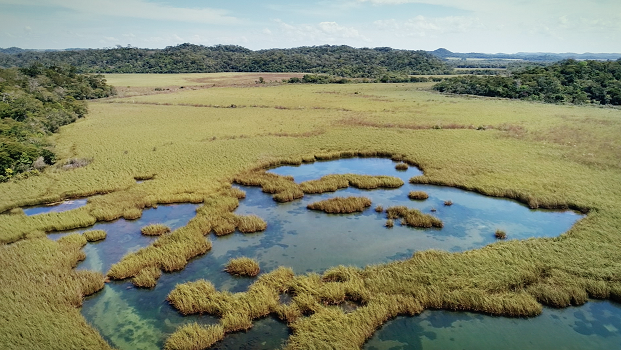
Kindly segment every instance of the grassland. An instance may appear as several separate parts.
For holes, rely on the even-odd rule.
[[[65,127],[53,139],[62,158],[93,158],[88,166],[71,170],[48,168],[42,175],[0,185],[0,263],[0,305],[0,348],[107,348],[105,342],[83,319],[76,308],[83,297],[103,287],[103,275],[72,271],[86,238],[74,236],[58,243],[45,239],[42,234],[56,230],[90,226],[97,221],[136,216],[145,208],[165,203],[185,202],[204,203],[188,225],[158,238],[153,245],[125,257],[107,273],[114,278],[132,278],[136,286],[153,287],[162,271],[181,270],[191,258],[207,253],[212,246],[205,235],[237,229],[242,221],[231,213],[242,195],[229,188],[233,180],[262,166],[292,164],[344,156],[392,156],[425,172],[410,182],[454,186],[494,196],[514,198],[534,207],[572,207],[590,214],[558,238],[499,241],[487,247],[462,253],[428,252],[416,253],[412,259],[362,269],[337,267],[321,275],[296,275],[278,270],[264,274],[244,293],[231,295],[208,288],[210,297],[193,292],[197,285],[181,285],[176,288],[187,292],[169,296],[183,313],[210,312],[222,317],[219,326],[209,328],[193,325],[183,327],[167,342],[167,348],[206,347],[229,332],[250,327],[254,319],[273,313],[288,322],[293,331],[287,346],[291,349],[332,345],[356,350],[383,322],[400,314],[415,314],[427,308],[476,311],[496,315],[533,316],[541,312],[541,304],[562,307],[584,303],[588,297],[621,300],[621,121],[620,109],[551,105],[495,99],[444,96],[427,91],[429,84],[289,85],[251,86],[223,87],[112,99],[89,104],[90,114],[86,119]],[[11,209],[96,194],[85,207],[66,212],[26,216]],[[361,306],[347,315],[333,305],[349,301]],[[172,81],[148,82],[149,76],[140,76],[141,85],[156,87],[178,84]],[[279,304],[278,295],[286,290],[293,295],[293,304]],[[195,311],[182,305],[203,305],[211,309]],[[136,178],[153,178],[137,185]],[[217,308],[208,305],[220,299]]]

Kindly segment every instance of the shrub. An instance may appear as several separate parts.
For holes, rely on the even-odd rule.
[[[505,231],[498,229],[495,232],[495,237],[498,239],[506,239],[507,236]]]
[[[231,274],[241,276],[248,276],[253,277],[259,274],[260,270],[259,264],[255,260],[245,257],[240,257],[242,258],[230,259],[226,266],[225,271]]]

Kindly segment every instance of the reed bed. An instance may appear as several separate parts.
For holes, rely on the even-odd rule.
[[[255,215],[250,215],[246,216],[237,216],[237,228],[240,232],[245,233],[253,233],[263,231],[267,229],[267,223],[261,218]]]
[[[241,258],[230,259],[226,266],[225,271],[233,275],[254,277],[258,275],[260,271],[259,264],[254,260],[250,258],[246,257],[239,257]]]
[[[587,297],[621,300],[620,259],[621,201],[621,178],[618,136],[621,132],[619,110],[586,106],[543,105],[529,102],[447,97],[416,89],[416,84],[357,84],[353,85],[324,85],[286,86],[246,90],[223,88],[136,98],[138,103],[154,99],[171,105],[89,103],[89,118],[63,128],[54,139],[60,159],[93,158],[89,166],[68,171],[47,168],[40,176],[0,184],[0,214],[16,208],[96,195],[85,207],[65,212],[31,216],[2,214],[0,221],[0,281],[1,327],[0,348],[37,348],[45,344],[57,344],[59,348],[110,348],[83,319],[77,308],[83,295],[103,286],[103,275],[78,273],[71,269],[84,255],[78,247],[86,240],[73,238],[56,242],[41,238],[43,233],[91,226],[98,221],[113,220],[159,204],[189,202],[204,203],[187,226],[160,238],[144,250],[130,254],[113,267],[110,273],[126,279],[157,266],[162,271],[183,268],[188,260],[207,251],[210,246],[205,238],[223,217],[228,218],[238,201],[229,184],[237,175],[284,164],[348,157],[390,157],[424,170],[424,175],[410,179],[411,183],[451,186],[492,196],[518,200],[532,208],[573,209],[590,214],[559,238],[500,241],[484,248],[457,254],[433,251],[415,254],[411,259],[359,269],[344,269],[329,275],[333,282],[314,275],[275,277],[268,284],[262,274],[247,292],[228,295],[218,292],[210,294],[224,332],[249,327],[254,319],[270,312],[295,326],[288,348],[357,348],[386,320],[399,314],[410,315],[421,309],[467,310],[497,315],[522,317],[538,315],[543,304],[560,306],[584,303]],[[303,197],[304,192],[290,178],[277,179],[275,199],[285,201]],[[203,103],[207,97],[210,105],[246,105],[247,109],[182,107],[174,103]],[[362,305],[347,315],[334,304],[341,299],[344,291],[345,299]],[[491,125],[487,132],[444,127],[462,125]],[[135,175],[158,174],[155,179],[136,186]],[[293,296],[291,304],[278,303],[278,296],[286,292]],[[443,125],[441,130],[424,130],[416,126]],[[316,109],[316,96],[322,96],[322,109]],[[240,137],[240,125],[244,125],[244,137]],[[205,293],[194,296],[203,301]]]
[[[365,197],[356,197],[353,196],[349,197],[337,197],[312,203],[306,206],[309,209],[322,211],[333,214],[344,214],[364,211],[367,208],[371,206],[371,200]]]
[[[410,209],[404,206],[394,206],[386,209],[388,219],[394,219],[401,218],[401,224],[413,227],[426,228],[436,227],[437,228],[443,228],[443,222],[439,219],[433,216],[426,214],[421,213],[418,209]]]
[[[83,234],[84,238],[89,242],[94,242],[98,241],[103,240],[107,237],[107,235],[106,231],[102,230],[88,230],[90,231],[85,231]]]
[[[142,288],[154,288],[156,285],[158,280],[161,276],[162,271],[158,267],[154,266],[149,266],[151,267],[144,268],[138,272],[134,278],[132,279],[132,283],[136,286]]]
[[[426,192],[422,191],[410,191],[407,197],[413,200],[425,200],[429,198],[429,196]]]
[[[181,327],[167,339],[163,349],[168,350],[195,350],[208,348],[224,338],[225,334],[224,329],[221,325],[217,325],[203,326],[196,323],[191,323]]]
[[[171,232],[171,228],[166,225],[162,224],[151,224],[141,228],[141,232],[143,235],[150,236],[160,236]]]

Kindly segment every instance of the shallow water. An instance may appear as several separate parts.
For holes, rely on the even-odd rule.
[[[83,206],[87,204],[87,198],[77,199],[64,201],[58,204],[39,206],[24,208],[24,213],[29,216],[34,215],[47,213],[54,212],[61,212],[69,210],[76,209]]]
[[[487,316],[465,312],[433,311],[424,311],[421,315],[414,317],[400,317],[385,324],[364,346],[364,350],[374,350],[439,349],[443,350],[514,349],[518,350],[527,349],[537,350],[560,349],[621,349],[621,305],[605,301],[589,301],[585,306],[562,309],[544,308],[543,313],[538,317],[526,319],[518,319]]]
[[[276,203],[258,187],[241,187],[248,195],[241,202],[236,214],[257,214],[268,222],[268,228],[265,232],[245,235],[238,232],[224,237],[210,237],[214,246],[210,252],[191,261],[183,271],[163,275],[153,290],[136,289],[127,281],[108,283],[104,290],[86,299],[82,308],[83,315],[112,345],[121,349],[161,349],[166,338],[180,325],[194,321],[205,324],[213,324],[218,320],[210,316],[196,316],[183,317],[166,302],[167,295],[178,284],[203,278],[209,280],[219,289],[234,292],[245,291],[253,279],[233,277],[222,271],[229,258],[246,256],[256,259],[265,273],[283,265],[292,267],[296,273],[319,272],[339,264],[363,266],[411,257],[413,252],[432,248],[459,251],[481,247],[495,241],[493,234],[497,228],[504,229],[510,239],[558,236],[583,216],[570,211],[562,212],[531,210],[514,201],[492,198],[452,188],[408,184],[408,179],[421,173],[413,167],[404,172],[395,171],[393,162],[386,159],[355,158],[328,162],[319,162],[298,167],[282,167],[270,171],[286,175],[293,175],[298,182],[316,178],[333,173],[350,173],[399,176],[407,183],[400,189],[366,191],[354,189],[347,189],[321,195],[307,195],[303,199],[289,203]],[[99,224],[90,229],[106,229],[109,238],[99,243],[89,243],[85,249],[88,258],[78,266],[104,272],[128,252],[149,244],[154,239],[140,235],[140,228],[150,223],[163,222],[174,228],[184,225],[194,214],[194,205],[173,205],[145,211],[139,220]],[[362,213],[345,215],[331,215],[306,209],[308,203],[336,196],[363,195],[372,199],[374,205],[405,205],[430,213],[431,207],[438,210],[433,214],[444,221],[444,228],[427,230],[404,227],[397,224],[391,229],[384,228],[385,216],[370,208]],[[276,349],[289,335],[286,325],[270,317],[256,322],[249,332],[229,335],[214,348]],[[369,347],[383,340],[382,349],[387,344],[408,343],[407,339],[396,338],[388,325],[382,329],[383,338],[369,342]],[[406,194],[412,190],[425,190],[431,197],[424,201],[410,201]],[[495,320],[490,322],[533,322],[529,320],[500,319],[462,313],[457,315]],[[567,325],[543,323],[550,330]],[[590,319],[596,319],[599,315],[591,315],[589,309],[581,308]],[[443,207],[444,200],[452,200],[455,204],[449,207]],[[553,315],[558,311],[561,318],[563,310],[545,310]],[[620,315],[620,308],[610,307]],[[401,317],[392,323],[399,324]]]

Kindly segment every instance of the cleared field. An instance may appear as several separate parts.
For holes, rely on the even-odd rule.
[[[328,155],[363,154],[397,155],[411,165],[419,165],[426,175],[413,181],[455,186],[492,195],[512,197],[542,207],[571,207],[589,210],[589,215],[560,238],[499,242],[479,250],[453,254],[437,252],[418,253],[410,260],[360,269],[336,268],[323,275],[293,276],[286,273],[265,274],[239,300],[253,300],[256,304],[234,313],[236,300],[218,306],[227,317],[222,324],[225,332],[249,326],[254,318],[273,312],[289,322],[294,331],[288,348],[302,348],[307,344],[339,344],[346,348],[355,348],[384,321],[399,314],[415,314],[426,308],[443,308],[512,316],[537,315],[543,304],[561,307],[585,302],[587,297],[621,299],[621,132],[621,110],[605,108],[549,105],[493,99],[444,96],[424,90],[429,84],[355,84],[349,85],[296,85],[224,87],[116,99],[90,103],[90,116],[64,128],[54,139],[62,157],[93,158],[88,166],[68,171],[51,168],[39,176],[0,185],[0,231],[0,265],[9,267],[0,272],[0,316],[0,328],[20,330],[0,335],[0,348],[14,348],[17,344],[33,348],[46,343],[46,348],[99,347],[103,341],[83,320],[74,305],[84,295],[97,289],[84,281],[103,277],[74,278],[75,248],[80,242],[53,243],[40,233],[58,229],[90,226],[96,221],[134,215],[143,208],[164,202],[205,202],[195,219],[186,227],[157,239],[158,247],[147,247],[149,256],[166,272],[185,267],[188,259],[212,247],[202,235],[223,224],[211,220],[233,220],[230,213],[241,194],[227,190],[235,176],[265,164],[295,163]],[[7,214],[11,208],[95,194],[85,207],[66,212],[31,216]],[[184,77],[132,75],[108,78],[132,86],[156,87]],[[307,289],[295,303],[308,309],[282,309],[274,294],[284,287]],[[122,261],[128,278],[149,271],[156,281],[158,274],[151,265],[141,265],[141,253],[132,253]],[[335,304],[355,294],[366,304],[347,315],[322,303]],[[70,290],[76,299],[69,300],[57,288],[45,287],[50,280],[40,276],[56,264],[64,266],[52,279]],[[195,250],[190,252],[173,245],[186,239]],[[183,252],[167,262],[164,252]],[[185,333],[177,333],[173,339],[183,344]],[[187,296],[189,305],[201,294]],[[136,178],[154,178],[137,185]],[[45,331],[35,330],[34,325],[46,325]],[[343,326],[353,330],[345,338]],[[49,313],[49,304],[58,312]]]

